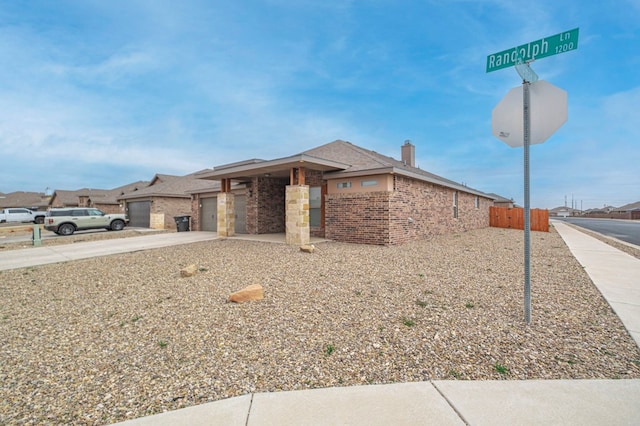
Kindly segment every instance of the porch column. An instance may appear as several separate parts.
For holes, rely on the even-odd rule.
[[[288,185],[286,188],[286,243],[292,245],[304,245],[309,244],[310,240],[309,211],[309,186],[305,185]]]
[[[220,237],[230,237],[235,235],[235,218],[234,197],[234,193],[222,192],[217,195],[217,232]]]

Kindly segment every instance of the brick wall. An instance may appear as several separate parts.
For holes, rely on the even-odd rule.
[[[325,201],[325,237],[332,240],[343,242],[382,245],[390,244],[389,235],[390,199],[392,192],[385,192],[328,194]]]
[[[174,216],[180,216],[191,215],[191,202],[190,198],[153,197],[152,200],[150,213],[164,214],[164,229],[176,230],[176,226]]]
[[[458,217],[454,219],[453,208],[453,189],[407,178],[396,176],[394,184],[395,188],[393,192],[382,192],[339,194],[328,194],[326,200],[326,237],[333,240],[344,242],[385,245],[394,245],[434,235],[459,232],[489,226],[489,207],[493,204],[490,199],[479,197],[479,207],[475,207],[476,196],[458,190]]]
[[[107,204],[93,203],[92,207],[98,208],[100,210],[108,214],[115,214],[124,213],[124,207],[120,207],[120,205],[116,204]]]
[[[247,186],[247,197],[246,201],[247,215],[246,219],[247,227],[248,234],[285,233],[285,188],[289,179],[284,179],[261,177],[254,177],[251,182]]]
[[[460,232],[489,226],[489,207],[494,203],[488,198],[478,197],[479,207],[475,207],[476,196],[462,191],[458,191],[458,217],[454,218],[453,199],[455,190],[426,182],[395,176],[395,190],[391,198],[390,227],[389,244],[398,244],[435,235]]]

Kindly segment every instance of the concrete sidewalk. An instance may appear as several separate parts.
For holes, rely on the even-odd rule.
[[[170,232],[157,234],[107,240],[94,241],[29,248],[25,249],[4,251],[0,252],[0,270],[14,269],[39,265],[57,263],[88,258],[157,248],[217,239],[217,232]]]
[[[435,381],[250,394],[120,423],[128,426],[159,425],[327,425],[341,424],[362,425],[447,425],[451,424],[494,425],[529,425],[550,424],[609,425],[640,424],[640,380],[542,380],[520,381]],[[640,346],[640,261],[557,220],[553,225]],[[201,232],[183,232],[152,235],[0,252],[0,270],[26,267],[216,239],[217,233]]]
[[[552,221],[554,227],[562,237],[574,256],[583,267],[601,293],[610,305],[634,339],[636,343],[640,348],[640,260],[590,236],[560,221]],[[637,422],[640,424],[640,417]]]
[[[362,425],[372,426],[437,425],[627,425],[638,424],[640,417],[640,380],[533,380],[529,381],[436,381],[363,386],[284,392],[251,394],[124,422],[117,424],[123,426],[223,425],[227,426]]]

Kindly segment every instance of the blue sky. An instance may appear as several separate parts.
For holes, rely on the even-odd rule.
[[[487,55],[577,27],[580,31],[579,49],[535,61],[532,66],[539,77],[567,91],[569,121],[543,144],[531,146],[531,207],[552,208],[566,204],[586,209],[606,205],[618,206],[640,200],[640,0],[585,1],[431,0],[336,0],[187,0],[15,1],[0,3],[0,192],[90,188],[108,189],[139,180],[150,180],[156,173],[185,174],[218,165],[252,158],[273,159],[288,156],[339,139],[397,158],[406,138],[416,145],[416,162],[421,168],[486,192],[495,192],[523,204],[523,148],[511,148],[491,135],[491,111],[511,88],[522,85],[514,68],[485,73]]]

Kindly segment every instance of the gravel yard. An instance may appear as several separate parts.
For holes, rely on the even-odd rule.
[[[321,243],[311,255],[288,245],[227,239],[86,260],[0,272],[0,424],[105,424],[248,393],[339,386],[431,380],[640,378],[640,350],[553,228],[550,233],[532,233],[532,325],[523,323],[523,231],[487,228],[393,247]],[[255,282],[264,285],[265,300],[240,304],[227,303],[228,294]],[[181,278],[179,270],[192,263],[200,268],[195,277]]]

